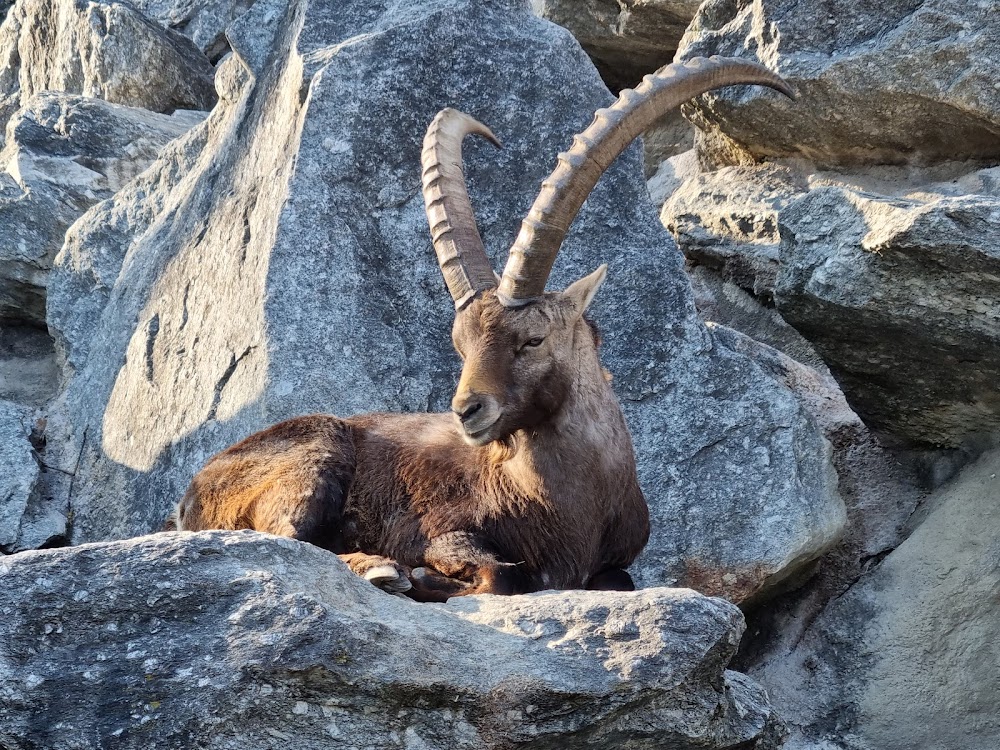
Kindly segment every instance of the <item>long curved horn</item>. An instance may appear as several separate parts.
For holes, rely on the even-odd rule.
[[[424,139],[421,159],[423,195],[434,248],[445,282],[457,309],[461,309],[480,291],[496,286],[496,276],[491,265],[477,227],[463,172],[461,146],[465,135],[475,134],[485,137],[500,148],[500,143],[487,127],[466,114],[450,108],[439,112],[429,126]]]
[[[543,183],[539,194],[525,219],[509,255],[497,294],[502,303],[509,307],[520,306],[542,295],[556,255],[569,228],[585,200],[604,172],[623,150],[656,120],[686,101],[715,88],[738,84],[753,84],[769,86],[794,99],[792,89],[778,76],[759,64],[737,59],[715,57],[696,58],[684,63],[667,65],[652,75],[647,75],[635,90],[625,89],[612,107],[598,110],[592,123],[584,132],[576,136],[569,151],[559,154],[556,168]]]

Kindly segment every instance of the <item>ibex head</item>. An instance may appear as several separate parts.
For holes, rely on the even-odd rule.
[[[465,364],[451,405],[467,442],[475,446],[506,438],[519,429],[531,428],[557,413],[573,383],[579,381],[582,367],[600,378],[595,340],[583,315],[604,279],[605,265],[560,293],[546,293],[544,288],[560,246],[581,206],[603,173],[624,149],[657,119],[687,100],[720,86],[759,83],[793,96],[785,81],[759,64],[715,57],[670,65],[647,77],[635,90],[625,90],[610,108],[598,110],[591,125],[575,138],[569,151],[559,154],[557,167],[547,179],[522,225],[501,277],[495,275],[478,231],[463,175],[461,144],[466,135],[477,134],[500,146],[493,132],[470,116],[448,108],[439,113],[428,128],[423,147],[423,193],[436,255],[457,312],[452,339]]]

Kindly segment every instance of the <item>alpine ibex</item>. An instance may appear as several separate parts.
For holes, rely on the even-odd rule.
[[[255,529],[311,542],[339,554],[352,570],[382,587],[428,601],[475,593],[518,593],[550,588],[634,588],[626,569],[644,547],[649,533],[648,509],[638,483],[631,440],[620,408],[598,359],[599,338],[584,314],[606,275],[605,265],[560,292],[545,292],[546,281],[562,241],[583,202],[608,166],[643,130],[669,110],[715,87],[758,83],[792,95],[784,81],[760,65],[713,57],[665,67],[597,115],[545,180],[512,248],[502,276],[497,278],[484,249],[464,182],[460,143],[471,133],[499,143],[487,127],[459,111],[443,109],[430,125],[423,143],[423,194],[436,256],[456,309],[452,341],[464,362],[450,414],[369,414],[343,419],[322,414],[294,418],[255,434],[213,457],[192,481],[173,518],[178,529]]]

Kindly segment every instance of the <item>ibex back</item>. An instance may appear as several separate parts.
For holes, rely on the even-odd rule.
[[[369,414],[343,419],[322,414],[295,418],[255,434],[213,457],[192,481],[172,520],[178,529],[256,529],[310,542],[334,551],[356,572],[383,588],[427,601],[474,593],[518,593],[550,588],[633,588],[627,569],[645,545],[649,532],[648,510],[638,483],[631,438],[598,356],[599,336],[584,314],[606,275],[604,266],[560,292],[545,292],[545,283],[565,234],[591,189],[619,153],[657,118],[687,100],[718,86],[746,83],[766,85],[792,95],[782,80],[759,64],[714,58],[667,66],[603,111],[560,158],[522,225],[501,278],[494,273],[477,229],[462,170],[461,142],[470,133],[497,140],[485,126],[455,110],[442,110],[428,128],[423,147],[423,193],[435,251],[456,311],[452,340],[464,363],[450,414]]]

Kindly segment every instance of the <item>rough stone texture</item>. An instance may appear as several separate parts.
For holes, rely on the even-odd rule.
[[[37,325],[45,324],[45,288],[49,269],[63,242],[67,227],[90,206],[110,197],[154,160],[164,144],[180,135],[204,116],[198,112],[181,112],[168,116],[111,104],[98,99],[45,92],[32,98],[8,122],[6,143],[0,157],[0,215],[0,319],[18,320]]]
[[[205,54],[212,61],[218,60],[229,48],[224,32],[227,26],[253,4],[253,0],[135,0],[131,3],[147,17],[191,39]]]
[[[666,160],[692,150],[694,142],[694,129],[678,110],[660,119],[644,132],[642,137],[644,153],[644,169],[647,179],[652,178]]]
[[[52,339],[44,330],[31,326],[10,324],[5,322],[0,327],[0,399],[32,407],[41,407],[56,395],[58,388],[59,366],[56,358]]]
[[[147,19],[129,4],[92,2],[88,0],[18,0],[0,27],[0,127],[35,94],[46,90],[81,94],[128,106],[169,113],[177,109],[209,110],[215,101],[212,65],[190,40]]]
[[[781,261],[774,298],[782,315],[814,344],[842,386],[852,406],[871,427],[916,443],[955,448],[972,437],[1000,429],[1000,397],[995,386],[1000,378],[1000,257],[995,240],[1000,229],[1000,198],[990,195],[900,200],[842,188],[816,188],[780,212]]]
[[[739,332],[786,355],[795,361],[816,371],[818,375],[830,377],[829,371],[819,354],[807,340],[785,321],[774,307],[765,306],[761,301],[733,282],[725,280],[719,273],[709,268],[689,263],[687,269],[699,314],[708,324],[720,324]],[[839,393],[839,388],[831,378],[832,387]],[[758,354],[748,352],[756,360]]]
[[[694,149],[690,149],[679,154],[674,155],[659,163],[651,175],[648,170],[649,164],[647,160],[647,189],[654,206],[662,206],[670,197],[686,180],[700,174],[700,169]]]
[[[799,95],[795,103],[771,92],[742,87],[703,97],[696,107],[695,123],[714,131],[698,144],[705,160],[719,164],[739,164],[742,155],[757,157],[799,155],[825,165],[926,162],[969,158],[996,159],[1000,156],[1000,94],[994,74],[1000,62],[1000,31],[995,0],[887,0],[876,7],[864,0],[849,0],[825,7],[793,0],[762,3],[751,0],[709,0],[700,9],[683,40],[678,55],[680,59],[716,54],[758,59],[789,80]]]
[[[235,52],[219,68],[220,104],[206,122],[169,146],[157,164],[113,199],[92,209],[69,233],[50,292],[49,320],[73,377],[50,424],[47,460],[69,472],[79,462],[71,493],[51,492],[74,509],[75,541],[134,535],[158,528],[208,455],[256,429],[298,413],[447,408],[459,364],[448,341],[452,311],[430,246],[419,182],[419,147],[427,123],[443,105],[459,107],[488,123],[506,144],[502,151],[470,141],[465,167],[484,240],[493,257],[502,257],[556,154],[610,97],[569,33],[534,17],[519,2],[442,2],[404,4],[382,14],[366,2],[327,7],[259,3],[228,30]],[[604,353],[638,448],[641,481],[651,504],[655,534],[635,573],[643,586],[679,583],[742,599],[817,553],[838,529],[814,526],[818,507],[834,518],[842,509],[825,443],[794,397],[744,357],[717,346],[696,315],[680,259],[646,199],[636,147],[601,182],[575,224],[556,266],[551,286],[558,289],[607,260],[612,271],[594,306],[595,319],[610,329]]]
[[[814,368],[778,350],[731,329],[713,325],[717,336],[729,347],[752,358],[765,370],[792,390],[815,419],[833,448],[833,461],[838,473],[840,490],[846,504],[847,522],[844,534],[824,558],[807,594],[807,602],[795,602],[800,609],[839,594],[860,577],[869,562],[893,549],[907,537],[906,527],[919,503],[926,498],[925,486],[941,483],[928,473],[938,462],[945,471],[946,456],[891,450],[882,445],[850,407],[837,383],[824,367]]]
[[[594,61],[611,88],[615,90],[636,85],[643,76],[671,62],[686,28],[698,9],[701,0],[532,0],[532,7],[538,15],[569,29]]]
[[[996,502],[1000,487],[1000,455],[994,450],[929,499],[927,516],[904,543],[883,559],[874,559],[871,572],[842,596],[830,602],[805,632],[793,635],[759,661],[752,674],[766,684],[779,713],[794,725],[793,737],[787,746],[799,750],[905,750],[909,748],[991,750],[1000,744],[1000,693],[996,691],[998,626],[996,607],[1000,578],[995,530],[1000,522],[1000,506]]]
[[[0,744],[12,750],[175,747],[284,749],[401,747],[445,750],[530,747],[771,750],[780,746],[783,730],[760,687],[740,674],[724,671],[743,630],[737,607],[684,590],[657,589],[625,594],[569,592],[516,597],[476,597],[437,607],[390,596],[350,573],[335,556],[305,544],[246,531],[164,535],[0,558]]]
[[[0,552],[6,551],[15,545],[23,516],[38,482],[39,467],[34,457],[29,437],[31,433],[31,415],[29,410],[10,402],[0,400]]]
[[[838,379],[853,409],[873,428],[904,443],[953,448],[997,428],[996,376],[997,264],[994,239],[1000,219],[1000,168],[980,169],[968,162],[946,163],[927,169],[876,167],[850,172],[823,171],[803,162],[724,168],[714,172],[696,173],[688,156],[672,159],[666,166],[687,165],[680,177],[663,168],[651,188],[670,195],[660,215],[689,259],[770,304],[773,299],[782,317],[810,342]],[[731,305],[720,321],[756,337],[766,331],[756,324],[773,315],[738,315]],[[727,305],[735,290],[716,289],[700,296]],[[816,365],[765,335],[764,341],[809,364]]]
[[[778,211],[794,197],[807,189],[805,178],[798,172],[777,166],[757,167],[732,167],[693,176],[675,189],[663,205],[660,216],[665,227],[671,231],[678,246],[688,259],[719,272],[725,280],[730,281],[760,297],[769,298],[773,292],[779,256]]]

